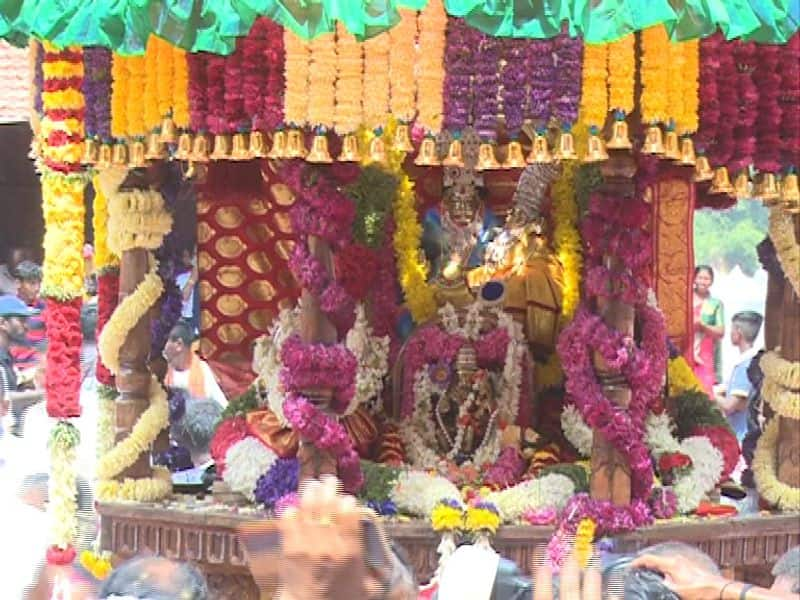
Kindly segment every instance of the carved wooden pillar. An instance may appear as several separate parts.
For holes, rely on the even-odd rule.
[[[776,417],[780,419],[778,443],[778,479],[784,483],[794,487],[800,487],[800,421],[784,417]],[[787,282],[784,286],[783,305],[783,312],[780,324],[781,330],[781,356],[790,361],[800,361],[800,300],[791,285]],[[793,218],[796,239],[800,239],[800,216],[796,215]]]
[[[304,343],[333,344],[337,342],[337,330],[321,309],[319,298],[304,289],[300,299],[300,337]],[[311,478],[318,478],[321,474],[337,474],[337,460],[329,453],[318,449],[309,441],[301,438],[298,453],[300,465],[300,481]],[[309,253],[318,260],[332,276],[333,273],[333,256],[329,243],[314,236],[308,236]],[[328,410],[332,396],[332,389],[310,389],[302,391],[311,402],[323,410]]]
[[[631,498],[631,475],[630,466],[625,458],[608,442],[600,432],[594,431],[592,454],[592,473],[590,485],[591,496],[596,499],[610,501],[617,505],[629,505]],[[633,178],[636,171],[636,164],[632,155],[627,152],[611,151],[609,160],[603,165],[604,183],[601,192],[633,199],[635,194],[635,184]],[[615,299],[597,298],[598,313],[609,327],[632,337],[634,330],[634,307]],[[599,355],[595,352],[594,367],[603,386],[604,393],[613,403],[626,408],[631,402],[631,391],[624,379],[617,373],[613,372]],[[612,271],[621,267],[616,257],[608,255],[604,257],[605,266]]]
[[[116,441],[118,442],[128,436],[139,417],[149,406],[149,396],[150,374],[147,367],[147,362],[150,346],[150,315],[148,312],[129,333],[120,351],[120,371],[116,378],[116,384],[120,393],[116,405]],[[120,281],[119,298],[120,302],[134,291],[149,270],[148,250],[138,248],[123,252],[120,264]],[[120,474],[120,478],[145,478],[151,476],[150,458],[149,453],[143,453],[136,462]]]

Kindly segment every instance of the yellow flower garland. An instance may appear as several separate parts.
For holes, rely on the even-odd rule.
[[[151,34],[147,42],[144,58],[144,89],[143,97],[139,97],[139,101],[144,104],[143,116],[145,129],[149,132],[154,130],[160,126],[160,115],[158,103],[158,72],[159,66],[158,45],[157,38]]]
[[[575,556],[581,568],[585,568],[592,554],[593,548],[593,543],[596,530],[596,524],[594,520],[587,517],[580,521],[576,530],[574,548]]]
[[[780,510],[795,511],[800,510],[800,487],[790,486],[780,481],[777,476],[777,445],[779,433],[779,424],[780,420],[776,418],[769,422],[762,433],[757,445],[752,464],[752,468],[758,490],[761,496],[771,504],[777,506]]]
[[[764,377],[761,393],[765,400],[779,416],[794,419],[800,419],[800,361],[789,361],[782,358],[775,350],[765,354],[761,359],[760,364]]]
[[[682,80],[685,75],[684,70],[685,59],[683,48],[683,44],[677,42],[669,41],[667,45],[668,50],[666,55],[661,58],[666,67],[667,107],[670,115],[674,121],[676,126],[676,130],[680,131],[686,121],[686,117],[684,114],[684,99],[682,95],[684,91],[684,83]]]
[[[114,137],[120,139],[125,137],[128,133],[127,112],[129,80],[129,73],[127,59],[124,57],[114,53],[112,57],[112,65],[111,72],[112,76],[111,115],[111,132]]]
[[[351,134],[357,131],[363,120],[362,97],[364,88],[363,77],[363,51],[362,44],[357,41],[353,35],[349,33],[343,23],[337,21],[336,57],[337,55],[335,94],[334,125],[335,131],[341,135]]]
[[[119,257],[110,250],[107,243],[108,205],[106,197],[101,188],[99,181],[99,177],[95,175],[94,182],[94,188],[95,192],[93,206],[94,253],[94,257],[95,267],[99,270],[119,265]]]
[[[608,111],[607,86],[608,66],[608,44],[585,44],[582,71],[582,83],[580,107],[580,112],[585,123],[591,126],[602,128],[605,122]]]
[[[377,36],[363,42],[364,50],[364,80],[369,87],[369,93],[365,95],[363,103],[364,117],[364,123],[370,129],[384,128],[387,124],[389,109],[390,86],[389,63],[389,47],[384,36]]]
[[[96,494],[99,500],[107,502],[113,501],[144,502],[155,502],[170,496],[172,489],[171,473],[164,467],[153,467],[154,477],[137,479],[125,478],[122,482],[115,480],[104,480],[97,483]]]
[[[405,123],[411,122],[415,115],[414,57],[417,32],[417,19],[416,12],[408,9],[399,9],[400,21],[396,26],[389,30],[389,38],[390,54],[389,58],[390,88],[390,108],[393,116]]]
[[[153,36],[150,38],[155,40],[155,45],[157,54],[156,77],[156,86],[158,113],[162,119],[172,114],[174,101],[174,88],[175,76],[173,47],[166,41],[157,37]]]
[[[45,172],[42,176],[43,213],[45,222],[42,295],[64,300],[81,297],[83,293],[84,278],[83,241],[84,217],[85,212],[83,193],[86,179],[81,173],[67,176],[56,172]]]
[[[309,44],[288,29],[284,29],[285,69],[284,117],[287,124],[301,126],[306,124],[305,119],[307,114],[309,99]]]
[[[777,258],[785,276],[789,281],[796,295],[800,296],[800,246],[796,237],[792,216],[785,213],[778,207],[773,207],[770,212],[769,223],[769,236],[775,248]]]
[[[678,121],[679,133],[684,134],[691,134],[697,131],[699,123],[699,40],[695,39],[681,43],[683,59],[683,71],[680,78],[682,88],[681,92],[682,106],[682,120]]]
[[[172,47],[174,79],[173,84],[173,119],[176,127],[185,130],[189,128],[190,124],[188,89],[189,79],[187,59],[185,51],[176,47]]]
[[[439,133],[442,126],[444,110],[443,91],[445,74],[444,69],[444,60],[447,18],[442,0],[430,0],[418,16],[419,35],[415,75],[418,116],[416,121],[425,131],[435,134]]]
[[[670,43],[665,28],[661,23],[643,30],[641,34],[642,46],[642,54],[640,70],[642,89],[640,100],[640,106],[642,114],[642,121],[647,124],[667,121],[668,117],[669,84],[668,77],[669,67],[667,63]]]
[[[309,93],[307,115],[306,121],[312,126],[322,126],[326,128],[332,128],[335,120],[335,96],[332,92],[335,86],[337,63],[335,35],[326,33],[315,38],[309,43],[310,55],[309,80]]]
[[[635,34],[631,33],[608,45],[608,104],[610,110],[621,110],[628,114],[632,113],[635,107],[635,100],[634,96],[636,63],[635,48]]]
[[[702,391],[702,386],[691,368],[683,356],[678,356],[677,358],[669,360],[668,367],[668,394],[671,398],[677,396],[686,391]]]
[[[145,136],[148,131],[145,120],[145,103],[142,98],[141,91],[146,89],[146,58],[143,56],[131,56],[126,59],[128,70],[128,91],[126,107],[128,136],[137,137]]]
[[[98,414],[96,426],[96,457],[99,459],[112,449],[115,443],[116,413],[116,404],[115,400],[116,394],[114,389],[103,387],[98,393]]]

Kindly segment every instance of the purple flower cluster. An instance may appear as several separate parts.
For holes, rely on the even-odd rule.
[[[526,102],[527,58],[532,50],[530,41],[526,40],[504,38],[500,41],[502,56],[505,63],[502,72],[502,108],[505,119],[506,129],[510,138],[516,140],[519,136],[524,122]]]
[[[578,110],[580,102],[581,86],[582,80],[581,76],[583,52],[583,42],[581,38],[571,37],[568,33],[563,33],[553,39],[554,49],[556,56],[556,74],[553,89],[553,114],[562,126],[569,126],[577,120]]]
[[[555,45],[553,39],[541,39],[539,40],[530,40],[526,55],[524,70],[526,78],[530,85],[530,93],[528,107],[528,116],[533,119],[537,127],[545,126],[551,117],[553,96],[556,79],[555,57],[554,52]]]
[[[84,119],[87,138],[99,138],[103,141],[109,141],[111,137],[110,125],[111,119],[111,65],[112,55],[109,49],[101,47],[88,47],[83,50],[85,75],[82,82],[82,91],[84,95],[86,108]]]
[[[445,54],[444,109],[444,124],[446,129],[458,132],[462,131],[471,123],[472,107],[471,79],[477,66],[476,55],[481,33],[467,24],[464,19],[448,19]]]
[[[478,52],[469,58],[474,62],[475,75],[474,80],[474,103],[475,127],[480,138],[485,141],[495,141],[497,136],[498,95],[500,66],[499,62],[501,41],[497,38],[484,33],[479,33]]]
[[[297,458],[279,458],[267,472],[258,479],[254,493],[257,501],[269,509],[274,509],[279,501],[288,494],[298,489],[299,467],[299,462]]]
[[[659,519],[668,519],[673,517],[677,512],[677,497],[673,490],[667,488],[659,487],[653,489],[649,502],[654,518]]]

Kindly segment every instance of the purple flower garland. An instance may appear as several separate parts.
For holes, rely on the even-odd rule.
[[[455,132],[462,132],[470,123],[472,113],[471,108],[472,95],[471,90],[471,78],[476,66],[476,54],[481,33],[469,26],[463,19],[448,17],[445,54],[444,111],[444,125],[446,129]]]
[[[86,106],[85,117],[86,138],[99,138],[105,142],[111,139],[110,123],[111,119],[111,52],[108,48],[96,47],[88,47],[83,51],[85,75],[82,86]]]
[[[254,494],[256,500],[268,509],[274,509],[282,498],[298,489],[299,481],[299,462],[297,458],[279,458],[267,472],[258,479]]]
[[[583,42],[581,38],[571,37],[567,33],[563,33],[553,39],[554,49],[556,56],[556,71],[553,92],[553,114],[563,127],[568,127],[577,121],[578,112],[581,94],[581,76],[583,52]]]
[[[499,63],[500,43],[499,39],[484,33],[479,33],[478,53],[470,58],[474,61],[475,76],[474,81],[474,103],[475,125],[478,134],[483,141],[496,141],[497,133],[498,95],[500,67]]]
[[[528,107],[528,115],[535,123],[537,127],[546,126],[552,114],[553,104],[553,97],[556,81],[556,73],[554,56],[555,44],[553,39],[543,39],[539,40],[530,40],[526,53],[525,68],[526,78],[530,85],[530,91]]]
[[[527,40],[511,39],[502,39],[501,43],[502,56],[505,63],[502,72],[502,101],[506,127],[509,137],[513,140],[518,139],[524,122],[526,102],[527,57],[532,50]]]

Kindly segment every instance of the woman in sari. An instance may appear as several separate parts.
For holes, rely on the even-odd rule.
[[[710,288],[714,280],[714,273],[712,267],[705,265],[698,265],[695,270],[693,305],[694,331],[693,359],[693,370],[702,384],[706,393],[713,397],[713,386],[722,381],[721,370],[721,340],[724,334],[724,316],[723,305],[721,301],[711,296]]]

